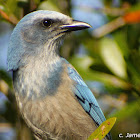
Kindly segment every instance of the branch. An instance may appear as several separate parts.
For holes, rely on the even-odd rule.
[[[1,8],[0,10],[0,14],[4,19],[10,23],[13,23],[11,24],[16,25],[18,22],[18,20],[14,15],[8,16],[7,13],[5,13]]]

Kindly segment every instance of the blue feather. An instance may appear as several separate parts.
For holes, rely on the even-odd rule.
[[[98,126],[99,125],[104,121],[106,120],[104,115],[95,98],[93,94],[89,88],[87,86],[80,76],[72,67],[68,67],[68,73],[70,77],[74,82],[74,84],[72,88],[73,91],[79,102],[87,113],[88,113],[95,122]]]

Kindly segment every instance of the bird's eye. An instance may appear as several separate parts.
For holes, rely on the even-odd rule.
[[[43,26],[48,27],[50,27],[52,23],[52,21],[48,19],[44,20],[43,19],[43,24],[42,22]]]

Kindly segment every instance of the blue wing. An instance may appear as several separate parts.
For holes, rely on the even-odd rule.
[[[74,93],[80,103],[84,109],[91,117],[95,122],[98,126],[99,125],[104,121],[106,120],[105,117],[94,96],[90,89],[89,89],[80,76],[72,67],[68,67],[68,73],[70,77],[75,83],[72,90],[73,90]]]

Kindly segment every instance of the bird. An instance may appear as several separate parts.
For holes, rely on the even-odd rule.
[[[38,140],[86,140],[97,128],[100,124],[106,120],[106,119],[93,94],[76,70],[66,59],[61,56],[59,51],[65,37],[71,32],[86,29],[91,27],[88,23],[76,20],[68,16],[58,12],[54,11],[43,10],[39,10],[30,13],[24,16],[18,23],[14,29],[11,35],[8,48],[7,59],[7,65],[8,71],[13,71],[13,83],[14,93],[18,107],[23,118],[33,133],[35,138]],[[109,132],[103,140],[111,140],[111,136]]]

